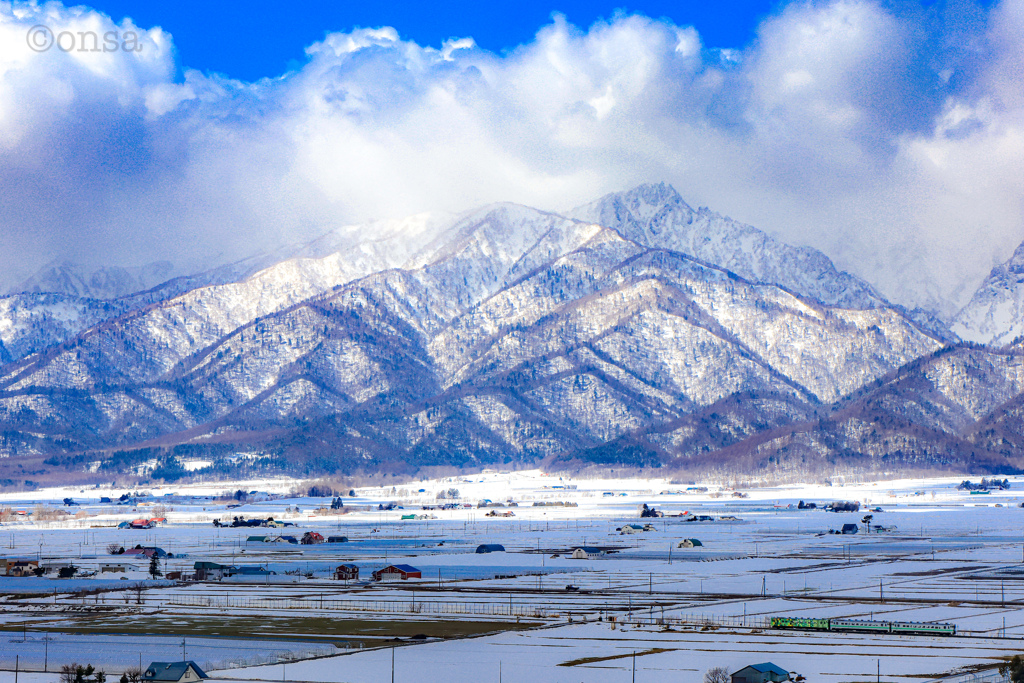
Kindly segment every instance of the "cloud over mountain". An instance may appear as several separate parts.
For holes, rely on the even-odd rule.
[[[697,28],[626,14],[581,30],[556,17],[529,43],[500,56],[480,49],[468,38],[429,48],[401,39],[399,26],[331,34],[307,49],[308,61],[295,71],[249,84],[189,69],[175,60],[172,37],[159,29],[120,24],[84,7],[0,5],[0,267],[13,285],[55,259],[133,266],[166,258],[187,269],[321,233],[340,224],[431,209],[456,210],[498,199],[557,209],[644,181],[668,180],[692,199],[825,252],[899,302],[955,312],[996,261],[1004,261],[1024,234],[1024,0],[1005,0],[988,8],[952,1],[925,8],[857,0],[788,4],[763,22],[752,45],[705,46]],[[42,24],[58,32],[138,32],[140,51],[35,50],[25,38],[30,27]]]

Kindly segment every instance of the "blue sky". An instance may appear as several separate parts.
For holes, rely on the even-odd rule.
[[[181,63],[189,67],[220,72],[234,78],[252,80],[294,69],[305,60],[304,47],[324,38],[324,33],[393,25],[403,38],[425,45],[437,46],[449,38],[472,37],[480,47],[497,53],[532,41],[538,29],[549,22],[554,11],[562,14],[574,25],[588,27],[598,19],[610,19],[619,11],[640,13],[653,18],[665,17],[680,25],[696,25],[707,47],[742,47],[752,40],[757,25],[779,4],[771,0],[676,0],[651,0],[630,4],[608,3],[579,0],[541,1],[533,0],[504,4],[464,0],[444,0],[436,2],[338,2],[286,3],[257,0],[243,3],[183,1],[173,2],[149,2],[106,0],[92,5],[118,21],[127,16],[143,27],[160,26],[173,35]]]
[[[766,230],[790,243],[815,247],[898,303],[953,315],[995,264],[1009,257],[1024,235],[1024,0],[732,0],[632,5],[437,3],[131,3],[97,0],[95,5],[0,3],[0,292],[56,259],[96,265],[139,265],[167,259],[182,273],[279,245],[310,240],[337,227],[431,211],[458,212],[499,200],[559,211],[646,182],[668,181],[689,201]],[[69,41],[84,32],[141,33],[141,50],[34,49],[29,34],[40,24]]]

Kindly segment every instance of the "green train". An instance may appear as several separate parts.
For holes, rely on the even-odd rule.
[[[848,632],[952,636],[956,634],[956,625],[949,623],[925,622],[882,621],[847,619],[828,619],[800,617],[772,617],[770,621],[771,628],[780,629]]]

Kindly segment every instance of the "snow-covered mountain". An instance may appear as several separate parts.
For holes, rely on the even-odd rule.
[[[239,324],[365,275],[400,266],[414,257],[453,218],[446,214],[422,214],[401,220],[380,221],[335,229],[308,243],[290,245],[190,275],[178,276],[149,287],[141,277],[120,279],[118,288],[100,287],[100,274],[129,272],[112,266],[92,271],[88,286],[84,283],[84,269],[68,264],[46,269],[22,286],[23,292],[0,298],[0,363],[16,361],[55,344],[65,342],[94,325],[166,301],[177,300],[188,309],[194,301],[208,299],[198,308],[209,309],[216,300],[229,303],[235,299],[254,304],[237,309],[252,317],[231,320]],[[163,272],[174,267],[167,264],[151,272]]]
[[[968,303],[957,315],[951,327],[962,339],[985,344],[1002,345],[1009,343],[1024,333],[1024,243],[1021,243],[1008,261],[995,267]]]
[[[271,255],[255,273],[244,263],[237,272],[167,283],[117,300],[101,314],[85,299],[64,318],[79,320],[74,330],[18,308],[19,347],[7,343],[0,316],[0,339],[13,350],[0,365],[0,451],[8,455],[39,453],[72,467],[106,458],[117,449],[116,467],[177,452],[201,452],[212,458],[241,450],[269,454],[268,462],[302,471],[413,470],[419,467],[553,459],[590,463],[706,467],[725,457],[754,462],[772,447],[771,435],[820,420],[869,387],[882,386],[903,367],[943,349],[946,339],[813,250],[793,248],[757,230],[704,210],[693,211],[669,185],[651,185],[601,199],[566,216],[512,204],[496,204],[456,217],[425,217],[334,231],[312,243]],[[799,451],[804,463],[830,462],[853,450],[835,450],[834,422],[825,420],[816,447]],[[994,394],[962,399],[980,407],[1003,401]],[[45,320],[49,331],[26,343],[34,320]],[[883,452],[870,456],[875,465],[886,462]],[[967,430],[959,417],[948,429]]]
[[[30,293],[52,293],[81,298],[98,299],[113,299],[151,288],[171,278],[174,274],[174,266],[168,261],[159,261],[139,267],[106,266],[94,268],[68,262],[53,262],[44,267],[31,277],[10,290],[9,294]]]
[[[661,183],[643,185],[627,192],[609,194],[592,203],[573,210],[570,215],[581,220],[597,223],[617,230],[625,237],[645,246],[677,250],[733,272],[750,281],[774,284],[827,305],[864,309],[889,305],[869,284],[844,271],[838,271],[828,257],[814,249],[786,244],[751,226],[743,224],[704,208],[693,210],[672,186]]]

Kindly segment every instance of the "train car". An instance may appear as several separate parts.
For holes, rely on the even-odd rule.
[[[884,621],[861,620],[849,619],[830,619],[830,631],[853,632],[878,633],[889,633],[891,628],[891,623]]]
[[[933,622],[896,622],[850,619],[826,619],[803,617],[771,617],[770,628],[777,629],[873,633],[884,633],[914,635],[952,636],[956,634],[956,624]]]
[[[956,628],[955,624],[948,623],[926,622],[891,622],[891,633],[898,634],[954,636],[956,632]]]
[[[771,628],[782,629],[809,630],[818,630],[825,631],[829,630],[829,619],[794,617],[772,617],[770,621]]]

